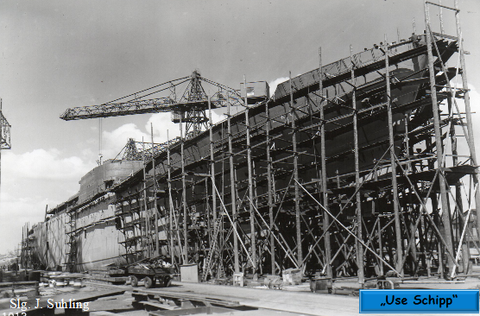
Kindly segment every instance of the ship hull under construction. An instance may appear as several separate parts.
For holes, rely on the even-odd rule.
[[[193,136],[171,142],[152,159],[115,178],[104,178],[97,192],[67,201],[62,207],[52,211],[49,221],[37,225],[35,231],[46,230],[45,226],[63,215],[65,228],[60,234],[66,246],[49,260],[39,259],[46,267],[81,271],[114,263],[119,265],[162,253],[175,265],[197,264],[202,280],[225,277],[241,272],[248,274],[277,274],[288,268],[299,268],[304,273],[321,273],[332,277],[385,275],[389,272],[398,275],[443,274],[447,271],[467,272],[468,268],[468,243],[476,240],[472,212],[465,212],[458,187],[462,179],[475,176],[476,168],[468,159],[452,159],[447,168],[439,168],[439,151],[443,153],[462,117],[440,116],[438,106],[446,107],[456,95],[445,91],[449,81],[460,72],[444,66],[458,50],[457,41],[446,38],[436,38],[431,42],[425,34],[399,42],[372,48],[280,83],[271,99],[245,106],[245,110],[231,116],[227,111],[227,119]],[[38,244],[53,245],[52,235],[36,233]],[[470,230],[470,238],[463,238],[463,222]],[[455,202],[447,201],[444,195],[452,191]],[[44,258],[48,250],[42,249],[35,257]]]

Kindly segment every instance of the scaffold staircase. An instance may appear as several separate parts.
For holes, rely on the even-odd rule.
[[[119,243],[125,247],[125,256],[127,263],[138,261],[141,257],[142,249],[140,240],[141,240],[144,219],[141,215],[141,201],[138,195],[138,191],[121,200],[116,203],[116,215],[118,219],[117,226],[123,234],[124,240]]]
[[[67,209],[68,218],[67,216],[66,235],[67,237],[66,250],[65,254],[66,258],[65,267],[68,272],[76,272],[77,256],[77,250],[76,231],[77,227],[76,220],[76,212],[75,208]]]

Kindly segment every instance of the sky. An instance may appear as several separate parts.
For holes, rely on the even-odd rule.
[[[244,75],[247,81],[268,81],[272,87],[288,77],[290,70],[294,76],[317,68],[319,63],[318,51],[321,46],[323,65],[350,55],[350,44],[356,53],[384,41],[385,35],[389,42],[409,37],[415,29],[419,34],[425,29],[423,0],[270,0],[180,0],[174,1],[152,0],[43,0],[1,0],[0,5],[0,96],[3,101],[3,113],[11,125],[11,149],[1,152],[0,233],[0,254],[14,249],[20,244],[22,227],[27,221],[31,225],[44,219],[46,208],[53,208],[78,192],[80,178],[97,165],[100,149],[104,159],[114,158],[130,138],[150,140],[150,129],[153,125],[155,143],[167,141],[167,128],[171,138],[178,135],[178,126],[172,123],[168,113],[106,118],[66,122],[58,118],[67,108],[98,104],[171,80],[190,75],[196,69],[204,77],[239,90]],[[466,50],[471,53],[466,58],[469,84],[472,89],[472,106],[474,111],[478,104],[480,52],[480,0],[459,0],[461,23]],[[454,16],[443,10],[446,33],[454,34]],[[431,9],[432,24],[438,20],[439,11]],[[453,0],[443,0],[441,4],[453,6]],[[215,120],[223,119],[222,113],[216,112]]]

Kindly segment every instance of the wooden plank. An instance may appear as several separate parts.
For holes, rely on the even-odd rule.
[[[134,295],[138,294],[142,295],[152,295],[160,297],[189,300],[192,301],[206,302],[217,305],[233,307],[237,307],[242,305],[238,301],[234,301],[231,297],[220,296],[216,295],[207,295],[191,293],[185,293],[169,291],[145,290],[134,290],[132,294]]]
[[[176,310],[180,308],[177,306],[173,306],[166,304],[158,303],[150,301],[140,301],[136,303],[150,306],[155,307],[159,309],[166,310]]]
[[[3,287],[20,286],[34,286],[38,285],[39,282],[37,281],[20,281],[18,282],[0,282],[0,288]]]
[[[230,310],[230,309],[217,307],[203,306],[201,307],[191,308],[185,309],[181,309],[165,311],[151,312],[148,314],[151,316],[173,316],[184,315],[203,314],[224,313],[232,310]]]
[[[76,301],[77,302],[84,302],[97,300],[97,299],[111,296],[120,295],[124,294],[126,290],[106,290],[104,291],[97,291],[93,292],[96,294],[86,293],[70,293],[68,294],[68,298]],[[60,301],[63,297],[64,299],[66,294],[61,294],[63,295],[58,295],[54,297],[54,301]]]

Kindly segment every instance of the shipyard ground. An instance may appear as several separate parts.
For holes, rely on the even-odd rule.
[[[253,287],[239,287],[198,283],[173,282],[169,288],[159,287],[147,289],[141,286],[135,288],[129,285],[113,285],[90,280],[85,282],[82,287],[40,287],[40,298],[45,301],[50,298],[56,301],[74,299],[78,301],[89,299],[88,312],[80,311],[75,315],[103,315],[107,316],[120,315],[142,316],[147,315],[185,315],[194,314],[198,315],[217,314],[244,316],[263,315],[276,315],[281,316],[292,315],[332,315],[339,316],[359,314],[359,300],[355,293],[356,281],[352,279],[337,284],[336,292],[341,293],[341,289],[347,289],[343,293],[349,295],[339,295],[310,293],[309,282],[294,286],[286,286],[281,290],[269,289],[261,286]],[[460,282],[437,282],[433,286],[428,279],[418,280],[405,286],[417,288],[478,288],[479,278],[473,277]],[[19,309],[12,308],[11,297],[4,296],[0,300],[0,315],[21,314]],[[65,309],[57,309],[49,313],[33,313],[29,310],[27,315],[73,315],[72,311]],[[182,309],[169,305],[169,299],[181,303]],[[204,301],[208,306],[200,307],[194,302]],[[139,302],[142,296],[146,298],[144,302]],[[158,304],[158,297],[164,298],[162,305],[162,298]]]
[[[135,306],[134,294],[146,292],[151,295],[156,293],[164,295],[169,292],[173,296],[177,296],[190,298],[194,296],[216,301],[218,308],[211,310],[215,313],[250,316],[255,315],[276,315],[280,316],[295,315],[354,315],[358,313],[358,298],[353,296],[327,295],[310,293],[309,285],[305,283],[297,286],[290,286],[288,290],[273,290],[261,288],[238,287],[207,284],[174,282],[169,288],[152,288],[148,290],[141,286],[135,288],[129,285],[112,285],[104,283],[88,282],[81,288],[65,287],[61,288],[55,287],[40,288],[40,294],[43,299],[52,298],[56,301],[75,299],[89,295],[93,298],[97,296],[102,296],[109,292],[114,293],[121,291],[125,291],[124,293],[102,297],[90,302],[88,312],[92,315],[136,315],[140,316],[152,314],[161,315],[188,315],[178,310],[169,310],[151,306]],[[20,310],[13,308],[9,298],[1,298],[0,303],[0,316],[4,313],[20,312]],[[54,314],[69,314],[65,310],[59,309]],[[207,313],[197,313],[195,315],[206,315]]]

